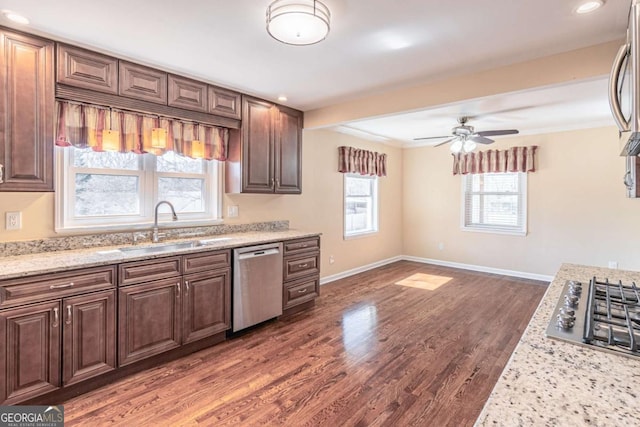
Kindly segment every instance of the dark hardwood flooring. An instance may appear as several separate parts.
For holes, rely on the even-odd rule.
[[[315,308],[283,320],[275,320],[218,345],[132,376],[65,402],[65,425],[181,426],[186,425],[225,426],[468,426],[474,423],[546,288],[542,282],[406,262],[399,262],[322,286]],[[414,283],[434,290],[395,285],[399,281],[419,273],[424,274]]]

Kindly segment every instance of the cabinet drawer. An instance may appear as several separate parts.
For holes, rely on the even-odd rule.
[[[119,70],[119,93],[120,95],[165,105],[167,104],[167,73],[150,68],[130,63],[124,61],[120,61]]]
[[[183,270],[184,274],[199,272],[208,270],[212,270],[230,267],[230,251],[225,251],[209,252],[190,255],[185,255],[183,258]]]
[[[283,281],[287,281],[314,274],[319,274],[319,253],[293,258],[284,258],[284,268]]]
[[[197,111],[201,111],[206,112],[208,105],[208,84],[173,75],[168,75],[168,105],[171,106]]]
[[[209,100],[209,113],[221,116],[237,119],[241,119],[241,96],[239,93],[213,86],[209,86],[208,96]]]
[[[318,251],[320,247],[320,241],[319,237],[308,238],[288,241],[284,241],[284,256],[305,252],[312,251]]]
[[[304,279],[289,283],[284,286],[283,305],[283,309],[287,309],[291,307],[314,299],[319,296],[319,280],[317,276],[310,278]]]
[[[56,80],[57,82],[77,87],[90,89],[113,94],[117,94],[118,90],[117,78],[118,74],[118,64],[117,59],[108,56],[78,48],[61,44],[57,44],[57,71]]]
[[[52,298],[57,298],[75,294],[111,288],[115,287],[116,281],[115,266],[109,266],[68,272],[34,276],[32,277],[6,280],[0,282],[0,308],[9,307]]]
[[[163,279],[180,276],[182,272],[181,265],[181,257],[171,257],[144,261],[127,263],[119,265],[119,283],[121,286],[147,282],[154,280]]]

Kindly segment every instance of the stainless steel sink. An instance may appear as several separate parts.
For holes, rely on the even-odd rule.
[[[151,246],[139,247],[132,246],[128,247],[118,248],[118,250],[124,253],[133,254],[148,254],[169,252],[182,249],[194,248],[196,247],[205,246],[199,241],[188,241],[190,242],[185,242],[169,244],[164,244]]]
[[[226,241],[232,239],[229,237],[220,237],[218,238],[204,239],[184,242],[176,243],[157,244],[152,246],[143,246],[139,247],[135,246],[129,246],[116,249],[122,253],[133,254],[150,254],[170,252],[178,250],[201,247],[214,244],[218,242]]]

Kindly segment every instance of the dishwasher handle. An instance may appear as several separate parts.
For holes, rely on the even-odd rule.
[[[274,248],[272,249],[258,250],[258,251],[243,253],[238,255],[238,259],[241,260],[271,255],[276,255],[280,252],[278,248]]]

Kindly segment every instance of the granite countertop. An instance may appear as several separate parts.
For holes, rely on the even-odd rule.
[[[494,388],[477,421],[475,426],[640,426],[640,358],[632,358],[547,338],[545,332],[566,280],[577,280],[588,283],[593,276],[604,279],[640,282],[640,272],[627,271],[567,264],[563,264],[542,300]]]
[[[167,252],[148,254],[121,252],[117,250],[120,246],[110,246],[49,252],[26,255],[3,257],[0,263],[0,280],[49,273],[64,271],[71,269],[113,264],[132,261],[207,251],[233,248],[295,239],[316,236],[321,233],[289,229],[276,231],[261,231],[194,237],[176,240],[169,240],[154,244],[140,244],[134,247],[156,246],[191,241],[213,239],[211,243],[201,246],[177,249]]]

